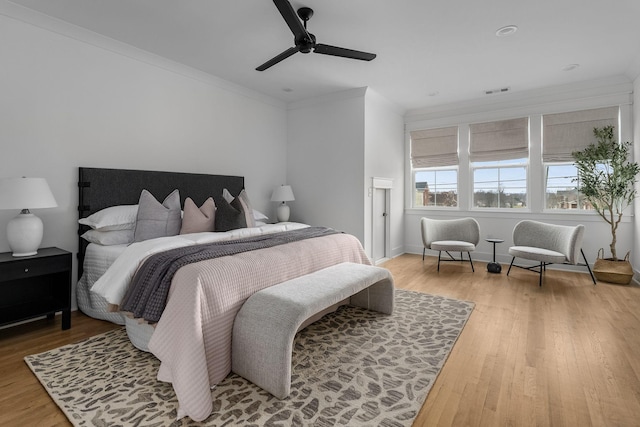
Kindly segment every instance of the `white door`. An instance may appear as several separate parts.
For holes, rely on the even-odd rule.
[[[374,188],[373,205],[373,241],[372,254],[374,263],[387,257],[386,251],[387,241],[386,243],[387,229],[387,198],[388,190],[381,188]]]

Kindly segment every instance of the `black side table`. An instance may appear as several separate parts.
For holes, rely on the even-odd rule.
[[[503,239],[491,238],[487,238],[486,241],[492,243],[493,245],[493,260],[492,262],[487,264],[487,270],[491,273],[501,273],[501,266],[500,264],[496,262],[496,244],[499,243],[503,243],[504,241]]]
[[[72,257],[70,252],[57,248],[40,248],[35,256],[13,257],[11,252],[0,253],[0,326],[45,315],[52,320],[56,312],[62,312],[62,330],[69,329],[71,325],[71,279]]]

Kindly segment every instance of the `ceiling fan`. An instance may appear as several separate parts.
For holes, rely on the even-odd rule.
[[[313,9],[306,7],[302,7],[298,9],[297,14],[288,0],[273,0],[280,13],[293,33],[295,46],[288,49],[256,68],[257,71],[263,71],[298,52],[305,53],[309,53],[313,48],[313,52],[322,54],[354,59],[369,61],[373,60],[376,56],[376,54],[349,49],[318,43],[316,43],[316,37],[307,31],[307,22],[313,15]],[[300,19],[305,23],[303,24]]]

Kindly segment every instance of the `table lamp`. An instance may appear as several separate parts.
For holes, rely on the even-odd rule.
[[[281,202],[277,209],[277,218],[279,222],[288,222],[290,214],[290,209],[286,202],[295,200],[292,190],[291,186],[287,185],[283,185],[278,187],[273,191],[271,199],[273,201]]]
[[[40,218],[31,213],[28,209],[36,209],[58,207],[55,199],[45,179],[41,178],[10,178],[0,179],[0,209],[6,210],[13,209],[21,209],[20,213],[7,224],[7,239],[14,257],[36,255],[43,236],[43,224]]]

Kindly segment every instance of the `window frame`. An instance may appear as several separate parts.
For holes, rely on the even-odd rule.
[[[449,166],[444,166],[421,168],[411,168],[411,195],[412,193],[411,202],[411,208],[425,210],[433,209],[442,210],[460,210],[460,182],[459,165],[453,165]],[[431,172],[431,171],[435,172],[440,171],[455,171],[456,181],[456,206],[440,206],[436,205],[420,206],[416,205],[416,174],[420,172]]]
[[[469,162],[469,166],[470,192],[469,196],[470,210],[482,211],[519,212],[531,212],[530,199],[530,179],[529,175],[530,161],[529,157],[525,158],[509,160],[478,162]],[[521,208],[515,207],[508,208],[499,206],[495,207],[482,207],[476,206],[475,199],[475,174],[476,170],[489,169],[498,169],[498,175],[501,169],[514,169],[516,168],[524,168],[525,190],[525,194],[526,206]],[[498,187],[499,189],[500,180],[498,180]]]
[[[592,215],[597,215],[597,211],[594,209],[583,209],[579,207],[576,209],[571,209],[551,208],[547,207],[547,193],[548,171],[548,166],[562,166],[564,165],[576,167],[574,162],[543,162],[542,164],[544,172],[543,177],[543,203],[542,212],[552,214]],[[581,192],[578,191],[578,197],[579,205],[580,207],[580,200],[585,201],[584,196],[580,197]],[[576,168],[575,180],[579,179]],[[578,187],[577,182],[575,187]]]

